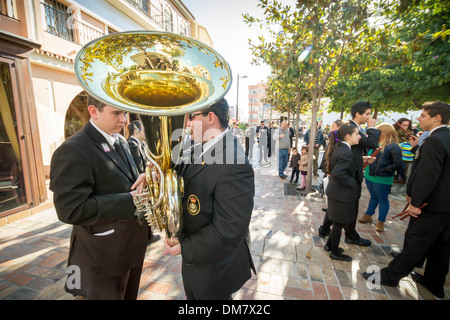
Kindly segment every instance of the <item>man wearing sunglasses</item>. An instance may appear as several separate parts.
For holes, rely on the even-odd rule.
[[[223,99],[201,112],[197,112],[189,115],[190,125],[194,142],[193,153],[193,161],[181,164],[180,173],[184,180],[184,195],[182,205],[184,226],[178,243],[171,247],[168,241],[165,241],[165,254],[182,255],[182,272],[184,288],[187,299],[192,300],[214,300],[231,299],[231,295],[238,290],[251,276],[251,270],[255,271],[247,240],[249,225],[253,208],[254,187],[254,173],[241,145],[228,127],[228,103]]]

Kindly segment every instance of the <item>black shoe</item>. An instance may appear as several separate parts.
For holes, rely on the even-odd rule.
[[[344,254],[339,253],[337,254],[330,253],[330,257],[331,259],[343,261],[348,262],[352,261],[352,257],[349,256]]]
[[[327,208],[322,208],[322,210],[323,212],[327,212]]]
[[[410,274],[412,275],[411,276],[414,281],[420,284],[433,294],[435,296],[438,298],[442,298],[441,299],[445,297],[444,291],[442,288],[438,289],[432,289],[430,285],[426,282],[424,276],[415,272],[414,272]]]
[[[392,287],[397,287],[398,285],[398,281],[394,282],[395,281],[384,281],[382,278],[380,281],[380,285],[384,285]],[[374,275],[374,271],[373,273],[363,272],[362,275],[366,280],[370,279],[368,278]]]
[[[284,175],[279,175],[280,178],[284,180],[285,178],[286,180],[286,176]]]
[[[371,241],[360,237],[359,238],[355,240],[348,239],[346,238],[344,243],[351,244],[362,246],[369,246],[371,245]]]
[[[321,225],[318,230],[318,233],[319,237],[323,238],[327,237],[330,233],[331,230],[329,229],[324,229]]]
[[[327,245],[325,245],[324,248],[325,251],[330,252],[331,250],[331,248]],[[340,247],[338,249],[339,253],[343,253],[344,251],[344,249]]]

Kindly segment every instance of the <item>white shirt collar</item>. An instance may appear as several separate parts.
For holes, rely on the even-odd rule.
[[[215,144],[219,141],[223,139],[226,134],[229,130],[227,127],[226,130],[225,130],[210,140],[203,144],[203,151],[200,157],[204,154]]]
[[[429,132],[429,136],[430,135],[436,130],[443,127],[446,127],[446,125],[441,125],[437,127],[436,127]]]
[[[342,143],[346,145],[351,149],[351,147],[348,142],[344,141],[341,141]]]
[[[141,146],[141,142],[139,141],[140,140],[133,136],[129,137],[133,139],[139,144],[137,145]]]
[[[119,136],[120,135],[116,133],[112,135],[107,134],[107,133],[102,130],[91,121],[93,120],[90,120],[91,124],[103,135],[109,144],[113,147],[116,140],[118,140]]]
[[[357,126],[359,131],[361,131],[361,128],[359,124],[357,123],[352,119],[349,121],[351,121]]]

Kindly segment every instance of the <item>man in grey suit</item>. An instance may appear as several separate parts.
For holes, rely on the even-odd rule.
[[[187,299],[201,300],[205,299],[222,300],[230,299],[232,294],[241,288],[244,283],[251,277],[251,270],[255,271],[247,240],[255,190],[253,169],[245,155],[241,145],[228,128],[228,103],[224,99],[209,107],[207,110],[189,115],[194,141],[199,147],[199,151],[194,144],[194,158],[192,163],[184,163],[180,173],[184,179],[183,216],[184,225],[179,244],[172,246],[165,240],[166,254],[182,256],[182,273],[185,292]]]
[[[132,189],[140,177],[137,170],[125,139],[119,134],[126,122],[125,113],[89,97],[88,106],[90,121],[78,132],[63,143],[53,154],[50,171],[50,189],[54,194],[54,204],[59,220],[73,225],[68,262],[68,270],[75,270],[68,277],[65,288],[67,292],[93,299],[136,299],[139,287],[139,283],[148,237],[148,225],[136,217],[133,197],[136,191]]]

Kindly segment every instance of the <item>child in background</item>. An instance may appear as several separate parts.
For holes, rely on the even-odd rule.
[[[306,187],[306,179],[308,168],[308,146],[304,145],[306,146],[302,146],[301,151],[302,154],[300,160],[300,166],[299,166],[301,178],[301,185],[297,187],[298,190],[303,189]]]
[[[290,182],[291,183],[295,182],[293,183],[297,184],[299,177],[299,169],[300,159],[300,155],[298,152],[297,148],[293,147],[295,148],[292,148],[292,154],[290,164],[289,166],[292,168],[292,172]],[[295,179],[294,181],[294,177],[295,175]]]

